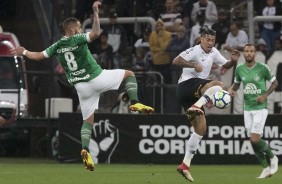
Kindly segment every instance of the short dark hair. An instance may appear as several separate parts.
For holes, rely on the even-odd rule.
[[[203,26],[200,31],[201,36],[208,35],[215,36],[216,35],[216,31],[212,29],[207,27],[208,26]]]
[[[244,46],[244,50],[247,46],[251,46],[255,48],[255,52],[256,50],[256,46],[254,44],[248,43]]]
[[[103,30],[100,34],[100,36],[103,36],[108,37],[108,32],[105,30]]]
[[[69,30],[70,26],[73,26],[71,25],[76,24],[79,20],[73,17],[69,18],[68,18],[64,20],[63,25],[63,30],[65,34],[67,30],[68,28]]]

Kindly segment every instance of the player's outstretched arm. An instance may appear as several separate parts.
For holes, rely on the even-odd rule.
[[[240,56],[240,52],[238,50],[234,50],[231,54],[231,60],[227,62],[227,63],[223,65],[224,68],[229,69],[233,67],[237,62]]]
[[[23,47],[16,47],[18,48],[14,48],[10,50],[13,55],[16,56],[20,56],[24,55],[25,56],[32,60],[41,60],[45,58],[45,57],[43,53],[44,52],[32,52],[27,50]]]
[[[99,1],[95,1],[92,7],[92,8],[94,12],[94,19],[91,32],[90,31],[89,37],[90,35],[90,40],[92,41],[99,37],[100,33],[100,28],[99,13],[99,7],[102,3]]]

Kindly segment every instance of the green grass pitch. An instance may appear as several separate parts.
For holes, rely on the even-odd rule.
[[[93,173],[83,168],[82,164],[77,163],[73,164],[65,163],[59,163],[52,160],[21,158],[0,158],[0,183],[3,184],[175,184],[190,183],[176,172],[177,164],[173,165],[164,165],[144,164],[140,165],[130,164],[97,164]],[[256,179],[261,171],[260,165],[193,165],[191,169],[195,184],[267,184],[279,184],[282,180],[282,167],[280,166],[277,174],[267,179],[260,180]]]

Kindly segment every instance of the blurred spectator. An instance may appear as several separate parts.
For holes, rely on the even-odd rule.
[[[112,69],[113,67],[113,48],[112,46],[108,44],[108,35],[107,31],[104,30],[100,35],[99,40],[100,38],[100,44],[97,45],[97,51],[95,53],[96,57],[95,58],[97,62],[102,68],[103,69]]]
[[[117,18],[118,16],[115,10],[113,9],[111,10],[110,11],[108,16],[109,18],[110,24],[106,25],[107,26],[102,27],[102,29],[108,32],[108,42],[113,48],[114,58],[113,60],[114,66],[112,67],[117,68],[123,68],[125,63],[123,59],[126,59],[127,57],[128,52],[127,52],[129,48],[127,47],[128,43],[127,38],[127,34],[124,27],[122,25],[118,24],[117,23]]]
[[[257,51],[259,51],[263,53],[266,57],[267,60],[269,58],[268,55],[266,43],[264,39],[262,38],[260,38],[257,42],[256,47]]]
[[[171,81],[170,68],[171,63],[170,60],[169,55],[165,50],[167,46],[171,39],[171,33],[165,30],[164,24],[162,20],[158,19],[156,23],[156,30],[151,33],[149,40],[151,53],[152,53],[152,69],[161,73],[163,76],[166,83],[170,83]]]
[[[193,8],[191,14],[191,18],[195,24],[197,20],[197,12],[201,11],[202,14],[205,15],[205,23],[211,26],[217,21],[218,14],[216,4],[215,6],[214,2],[207,0],[199,0],[199,1],[193,4]]]
[[[81,22],[82,22],[89,17],[90,14],[93,13],[92,8],[88,8],[91,7],[92,7],[92,5],[94,1],[95,0],[76,0],[76,9],[75,18],[79,19],[80,21]]]
[[[218,20],[214,25],[213,23],[212,29],[216,31],[216,47],[217,49],[221,49],[222,45],[225,43],[227,36],[229,32],[229,28],[230,24],[227,18],[227,14],[225,10],[224,9],[220,9],[218,13]]]
[[[149,9],[148,5],[148,1],[151,1],[149,0],[116,0],[115,9],[119,17],[142,17],[147,16],[148,9]],[[133,44],[134,40],[141,35],[142,35],[141,29],[143,29],[146,25],[148,23],[142,23],[135,21],[135,23],[133,24],[124,24],[123,26],[127,33],[127,38],[129,43],[132,44]]]
[[[188,0],[188,2],[186,1],[183,2],[184,5],[183,6],[184,11],[183,12],[183,17],[182,22],[183,22],[182,24],[186,27],[184,28],[189,29],[194,25],[192,20],[191,17],[191,13],[193,8],[193,4],[199,1],[197,0]]]
[[[280,35],[281,25],[281,21],[274,22],[272,21],[265,21],[267,22],[263,22],[260,26],[261,32],[261,37],[265,40],[267,47],[268,52],[271,53],[274,49],[274,39]],[[280,2],[275,0],[264,0],[265,4],[261,5],[260,12],[259,10],[259,15],[266,16],[271,16],[282,15],[282,11]]]
[[[183,25],[179,26],[177,32],[177,36],[172,38],[172,39],[169,43],[165,51],[169,53],[171,61],[184,50],[185,50],[190,47],[189,40],[189,38],[187,34],[186,29]],[[171,65],[172,78],[172,82],[173,84],[177,84],[182,71],[182,68],[179,67],[175,65]]]
[[[172,59],[173,59],[178,55],[184,50],[185,50],[190,47],[189,41],[189,37],[187,35],[186,29],[183,25],[179,26],[177,32],[177,36],[173,38],[172,38],[167,47],[165,50],[170,53],[171,60]]]
[[[165,12],[166,11],[165,8],[165,4],[166,0],[149,0],[148,3],[149,9],[147,13],[150,16],[157,20],[160,16],[160,14]]]
[[[186,0],[173,0],[173,4],[175,12],[181,13],[181,15],[183,15],[184,7],[183,9],[185,2],[186,4]]]
[[[149,45],[149,41],[150,33],[151,33],[149,29],[147,27],[143,32],[142,37],[136,40],[136,43],[135,41],[134,46],[135,48],[142,47],[146,50],[148,51],[150,50]]]
[[[135,52],[132,58],[132,69],[135,71],[146,71],[150,70],[151,65],[150,62],[151,62],[150,59],[151,59],[149,51],[145,48],[141,46],[135,48]]]
[[[136,16],[139,17],[146,16],[149,8],[148,1],[152,1],[150,0],[114,0],[116,1],[115,8],[120,18],[121,17],[132,17]]]
[[[228,33],[226,41],[224,45],[223,44],[223,49],[224,49],[231,52],[235,49],[240,50],[238,51],[243,51],[244,46],[248,43],[248,37],[245,31],[239,29],[238,24],[234,23],[231,23],[230,26],[230,32]]]
[[[205,17],[200,10],[197,14],[197,21],[195,25],[193,27],[192,25],[190,36],[190,45],[191,47],[194,46],[198,44],[198,40],[201,35],[200,33],[202,28],[207,27],[211,28],[210,27],[209,25],[205,23]]]
[[[277,39],[276,37],[274,41],[275,49],[276,50],[282,50],[282,42],[280,38],[278,36]]]
[[[73,12],[75,5],[75,0],[54,0],[56,1],[51,1],[53,6],[54,13],[57,23],[59,24],[64,20],[69,17],[72,17],[74,12]]]
[[[1,25],[0,26],[0,33],[3,33],[3,29]]]
[[[108,17],[106,16],[110,13],[108,12],[115,7],[115,1],[117,0],[103,0],[102,2],[102,6],[100,10],[99,9],[99,14],[101,14],[100,17]]]
[[[164,13],[160,14],[160,18],[163,20],[165,27],[166,30],[172,33],[173,36],[175,36],[179,25],[181,25],[182,21],[182,18],[180,13],[175,11],[174,6],[174,1],[172,0],[166,0],[165,4],[166,10]]]

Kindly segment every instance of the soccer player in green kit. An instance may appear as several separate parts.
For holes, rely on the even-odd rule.
[[[99,7],[102,3],[96,0],[92,6],[94,13],[94,20],[91,31],[87,33],[83,33],[82,27],[78,19],[74,18],[68,18],[63,23],[64,36],[59,40],[48,48],[41,52],[32,52],[27,50],[23,47],[19,47],[11,50],[11,53],[16,56],[23,55],[33,60],[41,60],[53,56],[57,56],[65,71],[69,83],[73,85],[77,91],[80,103],[83,119],[83,124],[81,128],[81,136],[82,148],[81,155],[86,169],[93,171],[94,169],[94,163],[89,152],[89,148],[88,148],[92,132],[92,128],[94,123],[94,113],[95,109],[98,109],[98,104],[101,93],[111,90],[117,90],[123,81],[125,82],[125,89],[130,98],[131,104],[129,108],[132,111],[136,111],[148,113],[154,112],[153,108],[142,104],[138,102],[137,91],[137,84],[135,76],[132,71],[119,69],[113,70],[102,70],[102,69],[93,58],[87,46],[87,44],[100,36]]]
[[[237,65],[235,72],[235,77],[233,85],[228,89],[229,93],[233,96],[235,95],[235,91],[238,90],[241,82],[243,83],[244,103],[244,122],[245,126],[256,156],[263,169],[258,179],[261,179],[269,177],[276,173],[278,169],[278,157],[273,154],[268,144],[261,138],[263,134],[264,126],[268,115],[267,104],[267,98],[275,89],[278,85],[278,81],[271,71],[267,65],[255,61],[256,49],[254,45],[250,44],[246,44],[244,48],[244,53],[245,63]],[[270,81],[271,85],[267,90],[266,86],[266,81]],[[267,159],[270,159],[270,164],[269,164]]]

